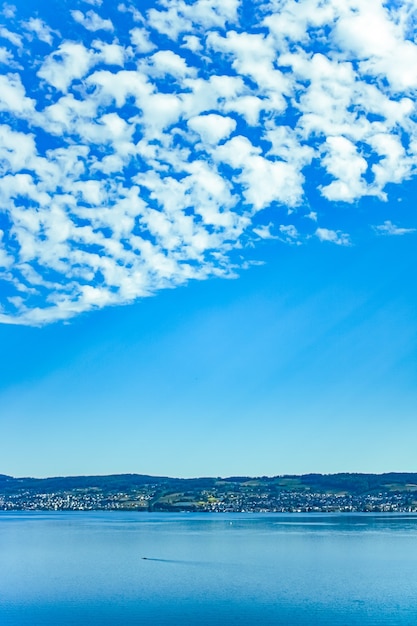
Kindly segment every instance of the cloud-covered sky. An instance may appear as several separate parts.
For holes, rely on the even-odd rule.
[[[67,319],[92,309],[128,303],[166,288],[212,277],[231,276],[254,260],[253,248],[272,238],[290,245],[309,245],[312,239],[338,246],[355,245],[360,228],[373,237],[380,235],[413,235],[415,219],[400,224],[394,208],[383,221],[378,213],[362,215],[357,204],[367,196],[389,204],[391,189],[414,177],[417,161],[417,128],[415,106],[417,82],[416,5],[414,1],[386,2],[379,0],[276,0],[251,2],[244,0],[167,0],[139,3],[82,0],[67,2],[2,4],[0,36],[0,268],[1,305],[0,322],[36,325]],[[348,227],[337,215],[342,204],[354,216]]]
[[[126,472],[187,476],[350,471],[415,471],[417,428],[417,294],[414,277],[417,260],[417,111],[417,1],[413,0],[144,0],[138,2],[103,0],[0,1],[0,472],[18,476]]]

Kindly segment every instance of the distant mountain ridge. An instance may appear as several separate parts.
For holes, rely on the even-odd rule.
[[[0,494],[17,494],[23,491],[31,493],[50,493],[63,490],[64,491],[98,489],[112,492],[133,490],[147,486],[195,490],[231,485],[253,487],[273,487],[278,490],[315,491],[319,492],[338,491],[356,494],[371,493],[377,491],[417,491],[417,473],[390,472],[381,474],[359,473],[347,473],[325,474],[314,473],[298,475],[280,475],[269,477],[234,476],[225,478],[213,477],[181,478],[135,474],[88,475],[41,478],[26,477],[16,478],[0,473]]]

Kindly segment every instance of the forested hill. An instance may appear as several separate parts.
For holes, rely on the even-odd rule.
[[[68,493],[76,491],[90,492],[123,493],[127,494],[148,489],[166,494],[170,492],[186,493],[191,497],[194,491],[197,496],[202,491],[216,491],[257,492],[261,490],[269,492],[290,492],[339,493],[355,495],[411,491],[417,491],[417,473],[390,473],[381,474],[342,473],[330,474],[284,475],[272,477],[234,477],[222,478],[206,477],[186,479],[135,474],[127,474],[100,476],[78,476],[43,478],[15,478],[5,475],[0,475],[0,494],[4,495],[33,494]]]

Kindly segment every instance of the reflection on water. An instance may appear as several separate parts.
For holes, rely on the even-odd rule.
[[[91,626],[176,625],[258,624],[292,626],[415,626],[417,622],[417,578],[415,574],[417,561],[417,515],[263,514],[165,514],[94,512],[9,513],[4,511],[0,516],[0,623],[6,626],[66,626],[84,624]]]

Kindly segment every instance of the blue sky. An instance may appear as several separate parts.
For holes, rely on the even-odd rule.
[[[180,476],[355,471],[414,471],[417,435],[416,292],[413,269],[416,261],[416,196],[417,130],[415,103],[417,83],[416,7],[414,2],[283,0],[210,0],[127,3],[82,0],[56,3],[19,2],[2,4],[0,27],[0,390],[1,472],[17,476],[134,472]]]

